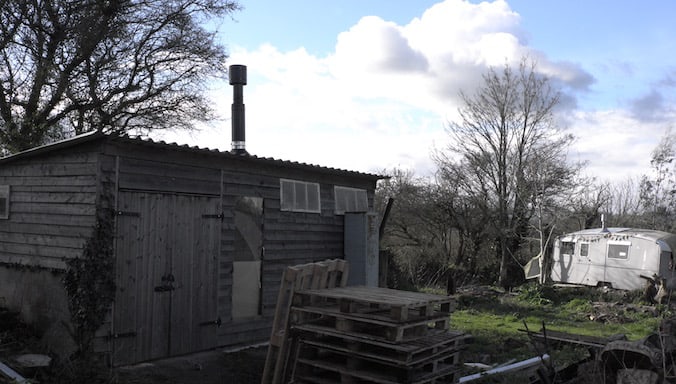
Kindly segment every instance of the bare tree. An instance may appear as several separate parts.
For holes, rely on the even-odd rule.
[[[215,33],[204,28],[210,18],[228,15],[240,8],[233,0],[7,0],[0,2],[0,151],[16,152],[60,138],[93,130],[112,132],[127,132],[131,130],[141,133],[154,129],[192,127],[193,122],[212,118],[213,114],[204,92],[207,77],[225,75],[225,60],[227,55],[223,46],[217,43]]]
[[[531,199],[524,205],[533,207],[533,217],[531,221],[531,226],[535,236],[534,239],[538,246],[538,255],[546,255],[555,233],[565,228],[568,220],[573,216],[580,213],[575,207],[575,202],[583,201],[587,191],[592,190],[591,180],[583,179],[579,177],[580,170],[585,163],[570,163],[566,161],[566,154],[567,146],[561,146],[562,142],[553,141],[547,143],[541,148],[534,148],[533,154],[524,165],[526,178],[530,183],[530,187],[521,197]],[[597,215],[599,207],[584,205],[584,214],[585,218]],[[569,135],[567,139],[573,139]]]
[[[454,269],[467,272],[467,276],[457,276],[462,278],[469,279],[482,274],[481,270],[492,265],[492,258],[485,257],[486,248],[490,248],[488,239],[495,236],[490,222],[494,219],[493,212],[488,203],[489,191],[487,185],[483,179],[474,177],[475,172],[471,164],[465,161],[457,162],[448,161],[442,153],[436,153],[435,158],[439,166],[435,180],[437,193],[437,204],[440,211],[447,212],[446,217],[457,232],[458,238],[453,264]],[[486,279],[491,276],[481,276]]]
[[[609,194],[609,198],[602,210],[608,214],[608,222],[612,226],[628,226],[645,227],[644,221],[643,210],[640,198],[640,194],[639,190],[640,182],[639,178],[628,178],[624,180],[608,184]]]
[[[651,160],[652,177],[646,175],[642,178],[640,186],[640,197],[642,204],[650,218],[650,226],[654,229],[669,231],[673,229],[673,213],[676,202],[676,175],[674,168],[674,159],[676,156],[676,137],[669,128],[658,144],[653,150]]]
[[[442,165],[459,155],[472,171],[470,176],[485,189],[487,203],[494,216],[495,248],[500,267],[499,279],[501,284],[507,288],[513,285],[510,277],[518,269],[517,254],[521,247],[523,239],[528,235],[535,208],[534,197],[543,200],[548,194],[572,184],[571,174],[575,172],[575,167],[566,165],[565,150],[574,138],[555,125],[554,110],[559,101],[559,93],[552,88],[547,78],[537,73],[536,63],[524,58],[516,71],[507,64],[500,70],[492,68],[483,76],[484,84],[473,94],[461,93],[464,104],[459,110],[460,120],[449,124],[448,131],[452,141],[448,148],[448,156],[439,156],[437,162]],[[560,167],[539,170],[532,165],[543,160],[543,154],[552,154],[547,163]],[[539,182],[534,184],[535,177],[541,178]]]

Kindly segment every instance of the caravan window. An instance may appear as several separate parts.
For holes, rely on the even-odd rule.
[[[575,244],[574,242],[561,242],[560,253],[563,254],[572,255],[574,254]]]
[[[630,244],[622,243],[609,243],[608,248],[607,257],[617,259],[627,259],[628,257],[629,248]]]
[[[587,243],[581,243],[580,246],[580,256],[586,257],[589,253],[589,244]]]

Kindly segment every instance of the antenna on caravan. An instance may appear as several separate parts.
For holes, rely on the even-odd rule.
[[[608,228],[606,226],[605,219],[605,215],[603,214],[601,214],[601,223],[602,227],[601,232],[609,232]]]

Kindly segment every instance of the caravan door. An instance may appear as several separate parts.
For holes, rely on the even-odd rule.
[[[582,242],[580,245],[580,258],[585,258],[584,265],[585,263],[583,284],[591,286],[597,286],[606,283],[606,244],[602,241],[596,241],[594,242]]]
[[[573,258],[573,263],[570,276],[570,283],[594,286],[603,281],[605,265],[605,250],[599,248],[599,244],[586,241],[579,241],[574,244],[576,245]]]
[[[590,253],[590,244],[587,242],[579,242],[577,245],[577,251],[574,257],[574,264],[571,275],[572,282],[579,284],[590,285],[594,285],[597,283],[591,281],[594,277],[592,256]]]

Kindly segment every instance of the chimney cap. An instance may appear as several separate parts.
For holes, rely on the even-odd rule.
[[[244,65],[230,65],[229,70],[229,81],[230,85],[247,85],[247,67]]]

